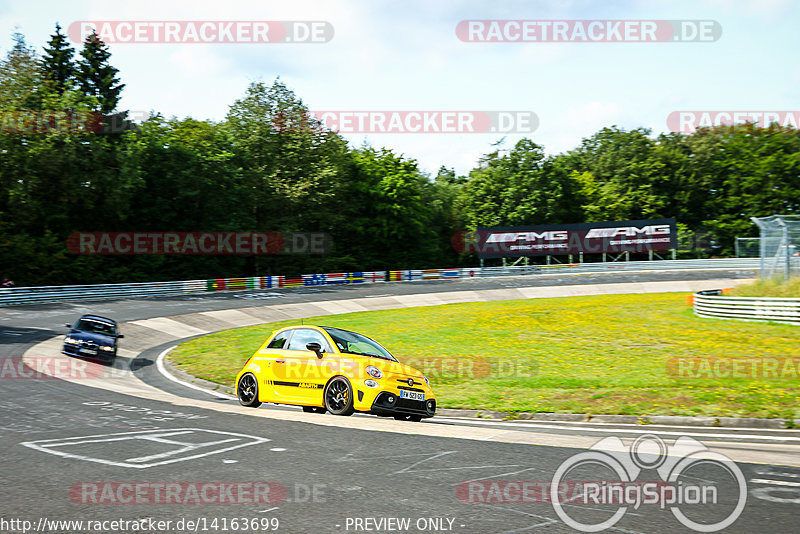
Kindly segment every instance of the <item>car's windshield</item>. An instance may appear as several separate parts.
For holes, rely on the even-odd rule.
[[[74,329],[86,332],[102,334],[111,336],[115,335],[115,327],[108,323],[90,319],[82,318],[75,324]]]
[[[385,359],[392,361],[397,361],[388,351],[376,342],[369,338],[360,334],[334,328],[327,327],[325,330],[331,337],[341,352],[357,354]]]

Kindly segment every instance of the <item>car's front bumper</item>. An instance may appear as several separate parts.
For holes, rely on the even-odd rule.
[[[110,361],[114,359],[116,355],[116,348],[110,351],[102,350],[96,347],[88,349],[84,347],[84,351],[81,350],[82,347],[73,344],[65,343],[61,352],[66,355],[76,357],[98,359],[106,361]]]
[[[425,401],[413,400],[401,397],[399,394],[389,391],[381,391],[375,398],[370,408],[370,413],[386,416],[397,415],[415,415],[423,417],[434,417],[436,409],[436,399],[426,395]]]

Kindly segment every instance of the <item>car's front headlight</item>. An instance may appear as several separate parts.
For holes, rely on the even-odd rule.
[[[98,349],[105,351],[112,351],[113,349],[113,347],[111,346],[98,346]]]
[[[376,381],[372,380],[367,380],[364,382],[365,386],[366,386],[370,388],[375,388],[379,387],[379,385]]]
[[[65,343],[71,344],[75,345],[80,344],[80,341],[76,339],[68,337],[65,338]]]
[[[379,379],[383,377],[383,374],[381,370],[374,366],[370,365],[368,365],[365,369],[366,373],[375,379]]]

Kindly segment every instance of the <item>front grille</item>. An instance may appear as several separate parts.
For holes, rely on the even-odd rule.
[[[424,401],[420,401],[398,397],[396,403],[396,407],[422,411],[423,412],[426,410]]]
[[[425,415],[432,416],[435,412],[436,405],[435,400],[430,399],[426,401],[421,401],[403,398],[393,393],[387,392],[382,392],[376,398],[372,406],[373,413],[388,415],[399,413]],[[394,397],[394,402],[390,403],[386,400],[390,397]],[[429,402],[431,405],[431,410],[426,410]]]
[[[396,379],[399,384],[398,387],[402,389],[409,389],[409,386],[421,385],[424,383],[419,379],[415,379],[412,377],[401,379]],[[412,390],[417,391],[423,391],[419,390],[412,388]],[[409,384],[409,380],[411,380],[413,384]]]

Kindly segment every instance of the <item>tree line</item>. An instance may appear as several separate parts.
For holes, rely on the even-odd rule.
[[[0,224],[0,273],[23,285],[117,282],[474,265],[476,257],[459,253],[450,245],[453,233],[482,226],[566,223],[671,217],[678,219],[685,256],[707,253],[694,237],[703,235],[719,244],[718,254],[731,254],[735,236],[757,236],[751,216],[800,213],[800,132],[790,128],[747,125],[700,130],[695,134],[653,134],[647,129],[604,128],[564,154],[550,155],[530,138],[510,146],[498,141],[464,177],[443,166],[432,176],[422,171],[414,159],[379,146],[350,146],[342,136],[315,123],[303,101],[278,78],[272,84],[252,83],[220,122],[154,115],[134,125],[124,120],[127,112],[117,109],[123,87],[107,46],[93,33],[77,52],[57,27],[41,54],[27,44],[22,34],[14,34],[12,47],[0,62]],[[190,232],[217,231],[325,232],[334,246],[325,255],[191,256],[169,255],[108,256],[72,254],[65,245],[69,234],[84,231]],[[33,132],[8,130],[5,120],[20,111],[92,113],[123,120],[123,128]]]

